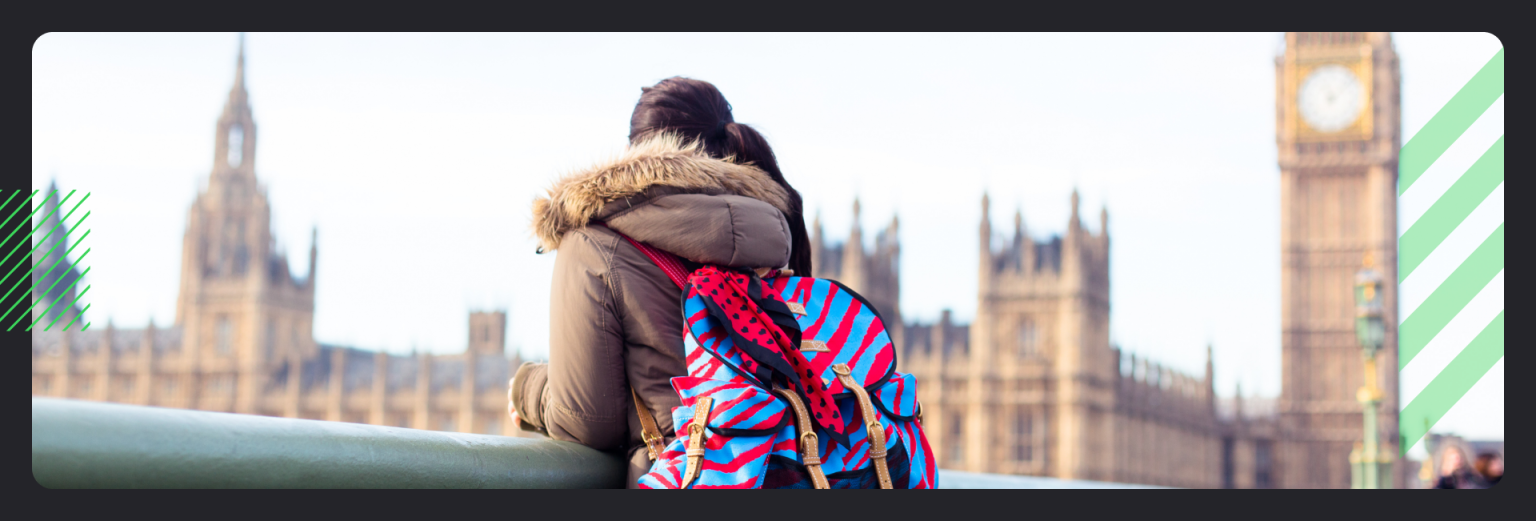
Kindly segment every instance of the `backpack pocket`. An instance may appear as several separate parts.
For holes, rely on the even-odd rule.
[[[682,399],[683,405],[673,409],[673,421],[679,434],[652,466],[651,471],[639,481],[642,488],[678,488],[688,473],[687,445],[698,407],[708,397],[709,409],[705,414],[705,429],[701,431],[704,453],[686,488],[761,488],[770,452],[775,449],[775,441],[791,420],[791,413],[783,400],[769,392],[751,384],[692,377],[675,377],[672,384]]]
[[[901,452],[904,460],[901,466],[908,467],[898,471],[896,463],[892,464],[892,477],[897,483],[898,488],[928,489],[937,488],[936,462],[923,430],[920,418],[921,408],[916,398],[916,378],[912,375],[898,372],[873,393],[873,403],[888,424],[888,432],[893,432],[894,436],[888,436],[892,443],[900,441],[900,446],[891,450],[893,461],[897,452]]]

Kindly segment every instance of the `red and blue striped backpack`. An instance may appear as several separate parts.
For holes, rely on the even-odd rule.
[[[683,289],[684,343],[689,375],[671,379],[683,405],[671,411],[678,436],[666,446],[647,408],[635,397],[653,466],[639,481],[639,488],[898,488],[929,489],[937,487],[937,467],[922,426],[914,376],[896,372],[896,352],[878,311],[861,296],[833,280],[794,276],[786,270],[739,271],[706,265],[689,273],[677,257],[627,238]]]

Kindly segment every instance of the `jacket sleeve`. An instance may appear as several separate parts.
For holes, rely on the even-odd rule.
[[[624,336],[613,292],[611,262],[616,235],[579,230],[567,234],[557,255],[551,289],[549,362],[546,367],[528,369],[520,401],[515,406],[522,412],[524,403],[536,405],[537,413],[519,416],[554,439],[577,442],[600,450],[622,449],[628,440],[629,397],[624,355]]]

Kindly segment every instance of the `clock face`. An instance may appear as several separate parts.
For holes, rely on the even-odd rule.
[[[243,148],[243,127],[238,123],[230,126],[228,133],[227,159],[230,166],[238,168],[242,164]]]
[[[1329,133],[1340,131],[1350,126],[1359,116],[1364,103],[1364,90],[1360,81],[1352,71],[1340,65],[1327,65],[1317,68],[1306,77],[1299,88],[1297,101],[1300,116],[1307,125],[1320,132]]]

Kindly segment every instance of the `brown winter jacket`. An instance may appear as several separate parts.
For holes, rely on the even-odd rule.
[[[742,268],[773,268],[787,265],[791,245],[786,191],[761,170],[712,158],[672,136],[665,135],[633,145],[613,161],[562,178],[533,206],[533,227],[544,251],[557,251],[551,290],[549,363],[524,363],[512,380],[512,400],[523,428],[606,451],[621,451],[629,460],[629,488],[650,468],[630,387],[637,391],[670,443],[674,429],[670,410],[681,405],[669,379],[686,374],[682,336],[681,290],[639,250],[613,231],[695,262]]]

